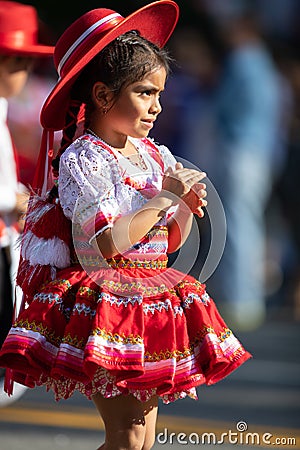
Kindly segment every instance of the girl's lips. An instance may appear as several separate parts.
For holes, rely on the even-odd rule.
[[[154,123],[154,121],[152,120],[142,120],[141,122],[146,126],[149,128],[152,128]]]

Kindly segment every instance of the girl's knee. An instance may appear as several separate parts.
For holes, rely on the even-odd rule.
[[[144,442],[144,444],[142,448],[142,450],[151,450],[153,447],[155,443],[155,434],[152,436],[147,436]]]
[[[129,429],[124,429],[117,432],[108,436],[107,434],[106,444],[108,448],[116,449],[129,450],[143,450],[144,448],[145,434],[145,430],[141,427],[133,427]],[[146,448],[151,448],[150,446]]]

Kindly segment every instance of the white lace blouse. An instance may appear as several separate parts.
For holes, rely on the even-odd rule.
[[[116,218],[130,213],[138,209],[161,190],[163,173],[169,166],[174,167],[176,160],[168,149],[164,146],[158,145],[147,139],[131,139],[141,155],[147,168],[143,170],[137,167],[121,154],[92,135],[86,134],[74,141],[61,157],[59,173],[59,196],[61,205],[66,216],[73,221],[74,226],[80,226],[86,237],[86,241],[83,245],[81,238],[81,245],[90,246],[93,239],[107,228],[112,226]],[[142,254],[155,257],[167,251],[167,238],[166,225],[166,218],[162,218],[143,239],[122,255],[129,259],[136,258]]]

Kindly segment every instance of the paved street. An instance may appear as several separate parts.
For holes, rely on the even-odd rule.
[[[240,333],[239,337],[254,357],[225,380],[212,387],[201,387],[198,391],[199,401],[186,400],[160,406],[160,416],[155,450],[170,448],[178,450],[184,448],[193,449],[203,441],[203,448],[220,445],[222,450],[267,447],[300,449],[300,323],[277,319],[269,320],[261,329],[251,333]],[[20,400],[8,407],[0,409],[0,450],[95,450],[103,440],[103,427],[91,403],[78,394],[68,401],[56,403],[50,393],[46,393],[43,388],[28,390]]]

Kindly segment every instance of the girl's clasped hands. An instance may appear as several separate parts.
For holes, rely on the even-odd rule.
[[[205,198],[207,195],[206,187],[205,183],[199,182],[207,176],[206,173],[193,169],[183,167],[182,163],[177,162],[173,170],[170,166],[165,173],[162,186],[163,190],[170,192],[176,196],[175,202],[179,204],[179,208],[188,207],[189,211],[201,217],[205,216],[202,208],[207,206],[207,202]]]

